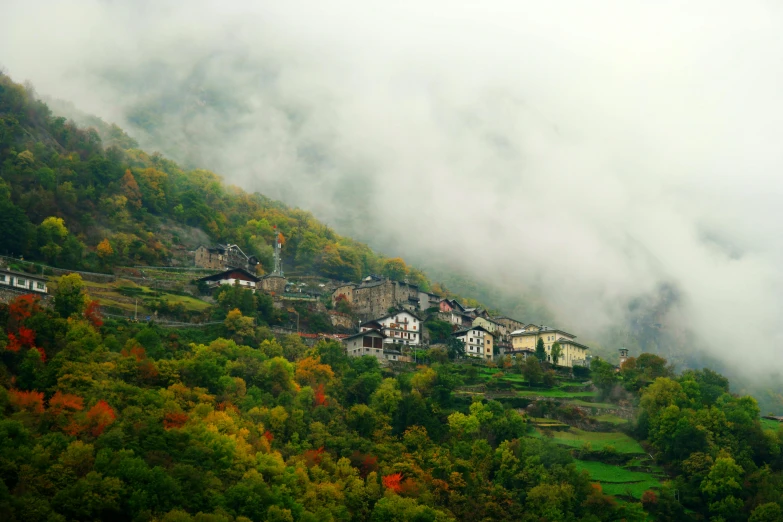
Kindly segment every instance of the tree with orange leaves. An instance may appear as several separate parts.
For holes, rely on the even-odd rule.
[[[88,411],[86,416],[87,424],[91,434],[96,437],[102,434],[106,427],[113,423],[116,418],[116,414],[109,404],[102,400],[100,400]]]
[[[43,413],[44,409],[43,400],[43,392],[15,390],[13,389],[8,392],[9,401],[13,407],[21,411],[26,411],[34,413]]]
[[[84,399],[77,395],[60,392],[62,391],[58,391],[48,400],[48,411],[57,416],[67,411],[82,411],[84,408]]]
[[[334,379],[334,373],[331,366],[321,363],[320,357],[306,357],[297,362],[295,377],[298,383],[302,385],[308,385],[314,387],[320,384],[327,384]]]
[[[114,253],[114,251],[110,243],[107,238],[105,238],[97,245],[96,250],[97,255],[105,262],[109,260]]]
[[[392,491],[396,493],[400,492],[402,488],[402,473],[395,473],[383,477],[382,482],[385,488]]]

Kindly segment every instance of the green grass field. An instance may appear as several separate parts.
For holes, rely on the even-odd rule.
[[[562,431],[552,432],[552,439],[557,443],[571,447],[580,448],[588,442],[593,450],[602,450],[609,446],[613,446],[618,453],[629,454],[643,454],[644,451],[637,441],[625,434],[620,432],[588,432],[574,427],[567,431]]]
[[[610,424],[619,425],[624,424],[628,422],[628,420],[613,414],[603,414],[599,415],[592,417],[592,418],[599,422],[612,423]]]
[[[607,464],[601,462],[574,460],[578,470],[586,470],[590,475],[591,479],[601,484],[603,492],[612,495],[629,496],[639,499],[646,490],[661,487],[659,479],[649,473],[628,470],[620,466]]]
[[[783,427],[783,423],[774,420],[768,419],[764,419],[760,419],[760,421],[763,429],[770,429],[776,431]]]
[[[128,295],[123,295],[120,289],[134,289],[138,291],[138,314],[145,314],[150,313],[145,306],[144,300],[154,298],[164,299],[173,304],[182,304],[186,311],[200,312],[210,307],[210,304],[194,297],[167,293],[162,290],[160,297],[153,297],[155,292],[152,288],[138,285],[132,281],[125,279],[120,279],[109,283],[99,283],[85,280],[84,284],[89,295],[103,306],[111,306],[128,311],[136,311],[136,305]],[[49,283],[53,292],[56,288],[56,279]]]
[[[518,395],[526,397],[540,397],[563,398],[573,398],[577,399],[586,397],[589,398],[596,396],[596,392],[568,392],[561,389],[550,389],[548,390],[528,390],[530,391],[522,390],[518,391]]]

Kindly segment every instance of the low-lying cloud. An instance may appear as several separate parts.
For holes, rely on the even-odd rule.
[[[781,7],[772,2],[656,2],[504,1],[458,5],[453,2],[117,2],[101,1],[33,3],[9,0],[0,19],[0,61],[17,81],[30,79],[41,93],[73,101],[79,108],[124,126],[146,147],[157,149],[193,166],[211,167],[231,182],[308,209],[337,228],[387,252],[427,264],[454,267],[512,294],[541,295],[560,326],[587,339],[599,339],[616,322],[647,322],[632,328],[668,328],[675,352],[698,348],[747,372],[780,370],[783,244],[780,233],[783,114]],[[143,131],[151,120],[156,131]]]

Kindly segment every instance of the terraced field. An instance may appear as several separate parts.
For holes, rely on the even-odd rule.
[[[182,304],[185,310],[189,312],[200,312],[206,310],[211,304],[194,297],[155,290],[149,287],[141,286],[130,280],[120,279],[110,283],[99,283],[85,280],[84,284],[88,293],[92,299],[98,300],[101,306],[118,308],[127,312],[132,312],[138,309],[139,316],[150,313],[144,302],[154,299],[163,299],[172,304]],[[49,286],[52,290],[56,289],[56,279],[49,282]]]
[[[602,487],[603,492],[611,495],[624,496],[640,499],[644,492],[651,489],[656,489],[661,487],[660,479],[662,475],[630,470],[622,466],[606,464],[602,462],[575,460],[577,468],[588,472],[592,480],[599,483]]]
[[[555,431],[551,432],[552,440],[562,445],[577,448],[582,448],[588,442],[592,450],[597,451],[603,450],[610,446],[614,448],[617,453],[626,454],[645,454],[644,450],[638,442],[622,432],[591,432],[572,427],[566,431]],[[545,436],[539,429],[537,436]]]

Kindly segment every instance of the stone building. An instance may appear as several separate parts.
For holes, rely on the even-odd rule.
[[[198,267],[220,270],[224,270],[230,268],[239,268],[252,271],[259,261],[253,256],[248,256],[236,245],[227,245],[219,244],[211,248],[201,245],[195,250],[195,266]]]
[[[390,308],[404,309],[410,311],[416,311],[420,309],[420,292],[416,285],[374,276],[368,276],[358,285],[348,284],[337,287],[332,295],[332,300],[335,305],[338,299],[342,294],[349,301],[355,313],[365,318],[374,318],[387,314]],[[429,298],[425,304],[429,307]]]
[[[268,274],[260,278],[258,286],[263,292],[278,296],[283,294],[288,283],[285,277],[272,273],[273,274]]]

